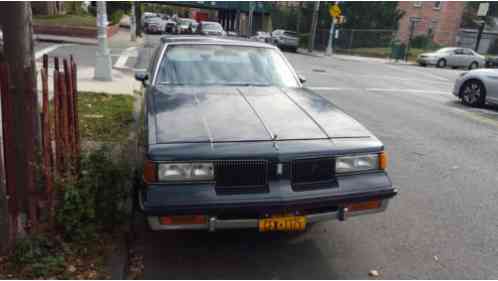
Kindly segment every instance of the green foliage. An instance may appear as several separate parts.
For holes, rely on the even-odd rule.
[[[55,26],[70,26],[87,27],[91,27],[96,28],[96,19],[94,16],[86,15],[57,15],[55,16],[37,16],[33,17],[34,24],[48,25]]]
[[[126,138],[129,134],[133,120],[133,105],[134,97],[127,95],[111,95],[100,93],[80,92],[78,98],[78,106],[80,126],[80,134],[83,140],[102,141],[120,141]]]
[[[416,35],[412,40],[410,46],[411,48],[426,49],[437,49],[441,48],[441,45],[437,44],[438,43],[433,42],[432,37],[427,35]]]
[[[340,6],[347,19],[346,23],[342,25],[343,28],[350,29],[397,29],[399,21],[404,14],[404,12],[398,9],[398,2],[341,2]]]
[[[150,3],[145,3],[143,6],[143,12],[161,13],[171,15],[169,14],[173,14],[175,12],[173,8],[167,5],[160,3],[162,4]]]
[[[304,33],[306,34],[299,34],[299,43],[300,47],[305,48],[307,48],[309,43],[310,38],[310,34],[308,33]]]
[[[82,7],[83,2],[81,1],[68,1],[64,3],[64,10],[65,10],[67,14],[76,15],[85,15],[86,13],[84,9]]]
[[[61,228],[66,239],[70,240],[87,239],[94,239],[97,230],[102,229],[112,230],[112,228],[124,222],[128,214],[127,203],[130,198],[131,187],[129,186],[130,170],[126,160],[122,159],[114,154],[110,146],[104,145],[99,148],[83,156],[81,160],[81,175],[79,179],[66,179],[59,183],[61,198],[56,214],[57,223]],[[121,150],[118,154],[122,155],[124,154]]]
[[[124,15],[125,14],[123,10],[117,10],[112,13],[110,18],[111,24],[116,25],[114,24],[119,24],[119,23]]]
[[[65,258],[61,250],[60,252],[60,244],[57,240],[51,239],[43,235],[37,235],[19,240],[16,245],[12,258],[13,261],[17,267],[22,267],[30,265],[32,273],[36,277],[47,277],[53,274],[57,274],[64,271]]]

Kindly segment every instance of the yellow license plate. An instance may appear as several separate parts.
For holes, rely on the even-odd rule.
[[[294,231],[301,231],[305,230],[306,226],[306,217],[302,216],[293,216],[289,217],[285,217],[267,218],[259,220],[259,232],[280,231],[285,231],[289,232]]]

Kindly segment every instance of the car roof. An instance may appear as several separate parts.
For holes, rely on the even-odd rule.
[[[273,45],[261,42],[253,41],[248,39],[240,38],[233,38],[208,36],[198,35],[184,35],[180,36],[176,35],[167,35],[161,37],[161,44],[176,44],[174,45],[182,44],[186,44],[190,45],[195,44],[211,44],[228,45],[232,45],[252,47],[277,48]]]

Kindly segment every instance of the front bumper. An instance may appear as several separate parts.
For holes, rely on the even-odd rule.
[[[217,195],[213,184],[182,185],[164,185],[150,186],[139,193],[140,206],[148,218],[149,225],[152,230],[195,229],[206,229],[210,230],[234,228],[250,228],[257,227],[259,218],[263,218],[273,214],[289,214],[304,215],[310,223],[336,219],[343,220],[348,217],[362,214],[382,212],[387,208],[388,200],[397,195],[397,191],[392,185],[387,175],[383,172],[339,177],[335,186],[318,190],[298,191],[293,191],[289,182],[282,180],[270,182],[270,192],[259,194],[245,194]],[[159,217],[172,215],[202,215],[207,216],[208,220],[206,224],[187,225],[160,225]],[[346,206],[352,203],[367,202],[365,201],[378,200],[382,202],[380,208],[348,213]]]
[[[418,57],[417,59],[417,63],[421,64],[430,65],[435,65],[437,62],[437,58],[425,57]]]
[[[459,98],[460,98],[460,90],[462,85],[464,81],[465,80],[461,78],[457,78],[454,84],[453,90],[452,91],[453,95]]]

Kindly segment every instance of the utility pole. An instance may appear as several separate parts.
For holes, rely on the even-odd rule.
[[[254,1],[250,1],[249,4],[249,13],[248,26],[248,30],[247,28],[248,34],[246,35],[251,36],[253,33],[253,25],[254,17],[255,3]]]
[[[133,2],[131,5],[130,26],[130,30],[131,40],[132,42],[136,41],[136,20],[135,9],[135,5]]]
[[[326,50],[326,55],[329,56],[333,54],[333,42],[335,34],[335,28],[337,18],[340,14],[340,10],[337,5],[340,2],[336,1],[333,7],[333,8],[337,8],[339,11],[338,14],[334,14],[337,12],[331,12],[331,26],[330,26],[328,42]]]
[[[107,23],[106,2],[102,1],[97,1],[97,15],[98,41],[99,47],[96,54],[96,63],[94,75],[94,80],[111,81],[112,79],[112,62],[108,46],[107,33]]]
[[[483,31],[485,27],[485,21],[483,20],[479,27],[477,36],[476,41],[475,47],[474,51],[477,52],[478,52],[479,47]]]
[[[319,1],[315,1],[314,6],[313,14],[311,32],[310,30],[311,36],[311,37],[308,43],[308,51],[311,52],[313,51],[314,47],[315,38],[316,36],[316,32],[318,20],[319,7],[320,3]]]
[[[3,151],[6,165],[5,169],[7,176],[7,189],[9,195],[14,195],[10,199],[2,198],[0,202],[6,201],[9,210],[8,215],[2,212],[7,209],[0,205],[0,242],[0,249],[4,246],[11,246],[16,236],[24,234],[26,222],[36,227],[36,209],[31,208],[34,204],[30,200],[34,199],[36,191],[35,178],[36,151],[39,151],[38,116],[38,104],[37,99],[33,35],[32,28],[32,18],[30,2],[1,2],[0,7],[0,22],[3,27],[4,55],[9,71],[9,82],[10,88],[2,94],[8,97],[10,109],[2,113],[3,141],[9,143],[9,149]],[[0,190],[0,196],[6,196],[2,194]]]

